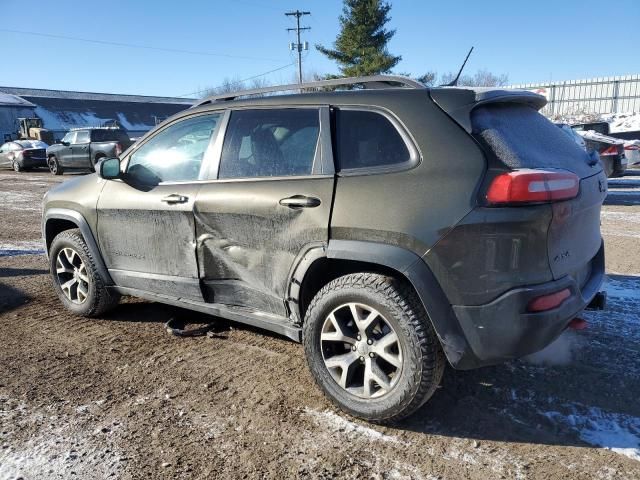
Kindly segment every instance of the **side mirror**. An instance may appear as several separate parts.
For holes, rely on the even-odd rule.
[[[64,146],[68,147],[69,145],[70,147],[70,142],[63,141],[59,142]]]
[[[98,164],[97,172],[100,177],[107,180],[116,179],[121,177],[120,164],[120,160],[117,158],[106,158],[108,159],[101,160]]]

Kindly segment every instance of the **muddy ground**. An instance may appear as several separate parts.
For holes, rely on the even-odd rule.
[[[554,478],[640,479],[640,174],[610,181],[610,193],[601,219],[607,250],[609,308],[605,312],[587,314],[589,329],[564,334],[547,352],[530,359],[468,372],[446,371],[443,383],[427,406],[395,428],[374,426],[352,419],[333,408],[313,384],[300,346],[283,338],[221,320],[218,334],[212,338],[178,338],[167,335],[162,323],[175,316],[205,323],[211,318],[140,300],[128,300],[103,318],[92,320],[75,317],[64,310],[52,290],[40,241],[40,201],[47,188],[70,177],[54,177],[47,173],[0,173],[0,478],[316,478],[423,478],[427,479]]]

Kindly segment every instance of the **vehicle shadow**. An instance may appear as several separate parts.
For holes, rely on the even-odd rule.
[[[572,446],[600,446],[609,448],[640,449],[640,406],[636,399],[640,397],[640,319],[640,277],[627,275],[609,275],[603,287],[608,293],[608,307],[603,311],[583,313],[589,327],[582,331],[567,331],[541,354],[497,366],[468,371],[456,371],[447,367],[441,386],[430,401],[417,412],[397,425],[401,429],[430,434],[470,439]]]
[[[21,306],[30,301],[32,297],[22,291],[0,281],[0,314],[7,312]]]
[[[22,268],[0,267],[0,278],[5,277],[3,278],[23,276],[41,275],[48,274],[49,270],[44,269]]]

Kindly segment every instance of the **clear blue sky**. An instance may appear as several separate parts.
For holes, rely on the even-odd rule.
[[[178,50],[203,52],[228,56],[199,55],[92,43],[0,31],[0,53],[4,63],[0,70],[0,85],[105,92],[176,96],[218,85],[227,77],[246,78],[295,62],[295,56],[287,47],[294,38],[285,28],[294,26],[294,19],[284,16],[285,11],[298,8],[313,12],[303,23],[313,29],[304,33],[304,40],[330,45],[338,32],[342,2],[338,0],[185,0],[177,1],[143,0],[52,1],[0,0],[0,28]],[[467,74],[483,67],[497,74],[507,73],[511,83],[518,83],[640,73],[639,0],[580,1],[540,0],[525,2],[501,0],[455,1],[395,0],[392,4],[390,28],[398,30],[389,47],[390,51],[403,57],[396,71],[418,75],[429,70],[444,72],[456,70],[471,44],[476,47],[467,68]],[[338,67],[312,48],[304,59],[304,69],[320,73],[334,73]],[[288,82],[294,79],[296,68],[291,66],[267,76],[270,81]]]

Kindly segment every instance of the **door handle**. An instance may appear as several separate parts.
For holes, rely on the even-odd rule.
[[[177,194],[172,194],[165,197],[160,200],[168,204],[182,204],[188,202],[189,198],[185,196]]]
[[[321,204],[321,200],[315,197],[309,197],[302,195],[295,195],[290,197],[284,198],[279,201],[280,205],[285,206],[291,208],[313,208],[318,206]]]

